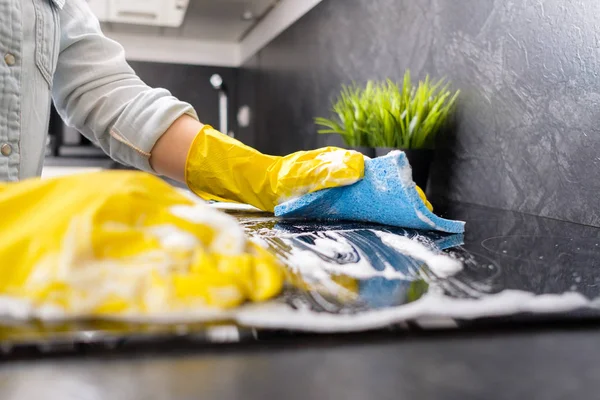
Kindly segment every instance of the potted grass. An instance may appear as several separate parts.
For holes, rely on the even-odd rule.
[[[370,121],[368,115],[371,109],[370,103],[374,86],[372,82],[369,82],[364,90],[355,85],[349,86],[344,85],[337,99],[333,102],[332,109],[334,116],[330,119],[319,117],[315,118],[315,123],[323,127],[317,131],[321,134],[339,134],[347,148],[357,151],[369,157],[375,157],[375,150],[369,137],[370,130],[368,124]]]
[[[382,82],[369,81],[365,87],[359,87],[355,84],[343,87],[339,96],[333,103],[333,115],[330,119],[316,118],[315,123],[323,128],[317,131],[322,134],[339,134],[350,148],[374,149],[362,151],[366,156],[382,156],[394,150],[401,150],[405,152],[413,171],[413,179],[417,185],[425,189],[429,175],[429,168],[433,159],[436,137],[445,125],[457,99],[459,91],[451,92],[449,84],[442,79],[432,82],[429,77],[414,86],[411,80],[410,71],[406,71],[401,86],[389,80]]]

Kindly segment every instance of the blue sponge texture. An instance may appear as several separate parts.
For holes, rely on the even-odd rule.
[[[405,154],[401,151],[394,151],[385,156],[372,159],[365,159],[365,176],[361,181],[349,186],[321,190],[283,203],[275,208],[275,215],[279,217],[327,220],[342,220],[368,222],[414,229],[452,233],[463,233],[465,222],[440,218],[429,211],[417,192],[415,183],[412,179],[412,171]]]

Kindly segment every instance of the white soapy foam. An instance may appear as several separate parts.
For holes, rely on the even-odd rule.
[[[380,272],[380,276],[385,278],[389,280],[400,279],[410,279],[405,274],[395,269],[389,262],[385,261],[383,262],[385,266],[384,270]]]
[[[308,309],[293,309],[288,305],[275,301],[264,303],[248,304],[233,310],[224,310],[206,307],[201,307],[185,312],[173,311],[148,315],[121,315],[105,318],[112,320],[163,323],[233,320],[243,325],[261,328],[277,328],[321,332],[342,332],[359,331],[378,328],[405,321],[418,319],[423,321],[440,318],[473,319],[483,317],[510,315],[523,312],[544,313],[565,312],[585,307],[600,308],[600,299],[590,300],[581,294],[574,292],[538,295],[528,292],[511,290],[506,291],[476,299],[452,298],[441,295],[434,291],[427,293],[417,301],[397,307],[381,309],[353,314],[332,314],[312,312]],[[27,302],[9,297],[0,297],[0,317],[24,320],[36,316],[42,318],[50,316],[53,320],[60,320],[60,314],[48,313],[35,313]]]
[[[171,213],[176,216],[194,223],[207,225],[215,229],[216,236],[211,244],[211,250],[224,255],[235,255],[240,254],[245,250],[246,238],[242,228],[234,217],[202,204],[198,204],[193,206],[183,206],[185,205],[174,206],[170,208]]]
[[[345,162],[347,151],[341,149],[328,152],[324,152],[316,156],[316,160],[317,159],[323,162],[318,168],[327,168],[331,171],[332,170],[337,170],[344,169],[346,164]]]
[[[361,251],[357,250],[342,236],[336,232],[327,233],[332,239],[319,238],[315,240],[315,245],[310,245],[304,242],[304,245],[315,248],[316,251],[298,249],[297,247],[293,247],[286,261],[286,265],[294,271],[302,274],[303,276],[315,279],[326,279],[329,274],[336,274],[361,279],[367,279],[375,277],[384,277],[388,279],[406,279],[406,275],[401,272],[396,270],[390,265],[386,265],[386,269],[382,271],[376,270],[368,261],[365,255]],[[317,255],[314,251],[318,252],[333,258],[337,254],[357,251],[360,259],[356,262],[341,264],[337,262],[327,262]]]
[[[269,243],[263,238],[259,236],[252,236],[249,238],[249,242],[250,241],[261,247],[265,249],[269,249]]]
[[[433,228],[435,228],[437,227],[435,223],[429,218],[419,210],[415,208],[415,211],[418,218],[423,222],[427,224]]]
[[[435,254],[428,248],[419,242],[405,237],[381,231],[373,231],[385,244],[406,255],[424,262],[434,274],[440,277],[446,277],[451,276],[462,270],[462,263],[458,260],[452,258],[444,254]]]
[[[409,320],[443,317],[461,319],[472,319],[482,317],[511,315],[522,312],[542,313],[563,312],[593,305],[586,297],[579,293],[568,292],[563,294],[549,295],[536,295],[525,291],[506,290],[497,294],[487,296],[477,299],[452,298],[436,294],[428,293],[418,300],[398,307],[381,309],[355,314],[327,314],[293,309],[286,304],[278,303],[257,304],[242,308],[235,314],[238,323],[259,328],[278,328],[320,332],[347,332],[374,329]]]
[[[295,200],[296,200],[307,194],[315,192],[315,187],[322,182],[315,182],[308,185],[296,187],[290,195],[286,196],[282,196],[277,199],[277,204],[281,204]],[[338,187],[349,186],[359,181],[359,178],[349,178],[345,177],[339,178],[333,178],[329,176],[325,180],[332,184],[332,187]]]
[[[246,212],[253,211],[260,212],[261,210],[255,207],[250,205],[237,203],[221,202],[217,202],[213,203],[209,203],[208,206],[215,209],[225,211],[231,211]]]
[[[32,309],[32,315],[41,320],[48,321],[58,321],[63,320],[67,317],[65,311],[57,306],[49,304],[45,304],[47,305],[42,305],[35,309]]]
[[[13,319],[20,320],[28,319],[30,317],[33,308],[31,303],[27,301],[8,296],[0,296],[0,317]]]
[[[349,185],[357,182],[359,180],[355,178],[341,177],[336,179],[332,178],[331,174],[341,170],[347,169],[347,150],[340,149],[335,151],[325,152],[318,155],[315,158],[323,162],[314,169],[313,173],[318,174],[325,169],[328,173],[327,176],[327,180],[335,183],[338,185]]]
[[[385,155],[387,156],[395,156],[403,152],[400,150],[392,150]]]
[[[192,250],[201,244],[195,236],[190,233],[177,228],[176,226],[170,225],[153,226],[149,231],[158,238],[162,246],[166,248],[176,248],[186,250]]]
[[[346,240],[342,236],[337,233],[327,233],[332,239],[323,238],[319,237],[319,238],[314,239],[314,246],[319,252],[324,254],[329,257],[334,258],[336,254],[343,253],[352,253],[354,250],[353,246]]]
[[[193,322],[215,322],[227,320],[235,320],[235,315],[236,309],[221,309],[204,306],[199,306],[191,310],[182,311],[170,310],[166,312],[154,313],[151,315],[144,315],[136,314],[128,315],[124,314],[112,316],[102,317],[107,320],[135,322],[138,323],[156,323],[165,324]]]
[[[301,251],[293,249],[286,262],[286,266],[291,270],[302,275],[303,279],[310,281],[326,281],[330,279],[330,274],[327,268],[329,264],[323,260],[316,254],[307,250]]]
[[[398,175],[402,183],[403,182],[405,186],[405,187],[409,187],[414,184],[412,177],[412,170],[409,164],[407,163],[402,166],[399,165],[397,159],[394,159],[394,162],[398,168]],[[394,151],[389,154],[395,154],[401,152],[399,151]]]

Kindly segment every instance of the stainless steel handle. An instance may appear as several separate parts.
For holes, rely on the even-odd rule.
[[[229,134],[228,129],[228,96],[223,90],[219,90],[219,112],[220,130],[222,133]]]
[[[219,130],[223,133],[228,135],[234,137],[233,132],[228,132],[228,98],[227,94],[222,77],[217,74],[213,74],[210,79],[210,82],[214,89],[218,90],[219,98]]]

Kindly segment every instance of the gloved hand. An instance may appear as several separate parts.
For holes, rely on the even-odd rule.
[[[300,151],[284,157],[266,155],[205,125],[195,138],[187,157],[185,177],[186,184],[195,193],[206,200],[231,201],[249,204],[266,211],[273,211],[275,206],[289,199],[323,189],[353,184],[364,177],[364,160],[362,154],[352,151],[331,147],[308,151]],[[433,209],[422,190],[417,186],[417,191],[427,207]]]
[[[0,184],[0,207],[4,214],[0,230],[0,297],[27,303],[34,314],[78,316],[136,316],[201,312],[211,307],[223,308],[236,306],[248,300],[261,301],[276,295],[282,287],[283,273],[277,260],[265,250],[247,241],[243,231],[234,218],[202,204],[197,204],[159,178],[140,172],[111,171],[42,180],[33,179],[17,183]],[[24,311],[20,306],[15,312]]]
[[[206,200],[232,201],[252,205],[262,210],[273,211],[276,205],[289,199],[322,189],[353,184],[364,176],[364,163],[363,156],[357,152],[330,147],[309,151],[300,151],[284,157],[266,155],[205,125],[194,140],[186,160],[186,183],[193,192]]]
[[[415,186],[415,187],[420,198],[428,209],[430,210],[428,211],[433,211],[433,207],[431,203],[428,200],[425,194],[422,189],[418,186]]]

